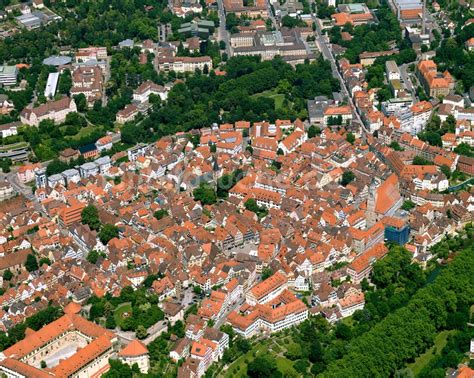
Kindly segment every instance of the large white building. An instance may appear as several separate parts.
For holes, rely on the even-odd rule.
[[[287,278],[280,272],[277,272],[265,280],[259,283],[249,290],[246,295],[246,300],[250,305],[263,304],[272,300],[278,296],[282,292],[287,288],[288,282]]]
[[[160,85],[154,83],[150,81],[144,81],[133,93],[133,100],[142,103],[149,101],[149,96],[152,94],[158,95],[162,101],[166,100],[168,96],[168,92],[166,88]]]
[[[10,378],[33,377],[37,378],[48,377],[85,377],[100,376],[110,368],[108,361],[114,354],[114,343],[118,341],[115,334],[79,316],[80,305],[71,303],[64,308],[65,315],[36,331],[30,330],[23,340],[4,350],[0,355],[0,374]],[[43,370],[42,364],[46,364],[48,371]]]
[[[289,291],[286,289],[271,301],[263,305],[259,304],[251,308],[242,315],[234,311],[228,316],[227,321],[233,328],[235,332],[245,338],[249,338],[261,332],[271,333],[280,331],[298,324],[304,321],[308,318],[308,308],[302,301],[298,299]]]
[[[198,69],[204,71],[206,67],[210,71],[212,68],[212,59],[208,56],[204,56],[200,57],[175,57],[157,58],[157,64],[158,70],[163,71],[174,71],[178,73],[194,72]]]

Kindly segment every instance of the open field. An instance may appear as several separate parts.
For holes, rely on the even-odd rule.
[[[255,94],[251,97],[264,97],[274,99],[275,103],[275,110],[276,110],[280,109],[283,105],[283,103],[285,98],[286,97],[282,94],[277,93],[274,89]]]
[[[416,359],[413,363],[408,365],[408,368],[411,369],[416,377],[421,371],[429,362],[434,356],[439,354],[446,344],[448,336],[453,332],[451,331],[442,331],[435,337],[434,345]]]

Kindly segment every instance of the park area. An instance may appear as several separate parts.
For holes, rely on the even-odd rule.
[[[128,302],[120,305],[115,309],[114,314],[115,321],[118,326],[122,327],[123,325],[124,319],[130,316],[131,316],[132,310],[132,306],[130,302]]]
[[[241,377],[247,377],[247,367],[258,357],[264,357],[275,361],[278,371],[282,373],[284,377],[296,377],[301,376],[308,372],[311,364],[307,359],[298,359],[301,352],[301,347],[293,341],[291,335],[286,335],[283,333],[277,338],[272,338],[264,340],[256,340],[252,343],[252,347],[249,351],[238,358],[217,376],[226,378]]]
[[[252,96],[253,98],[263,97],[271,99],[273,99],[275,103],[275,110],[279,110],[282,108],[285,97],[284,94],[279,93],[274,89],[270,90],[258,93]]]

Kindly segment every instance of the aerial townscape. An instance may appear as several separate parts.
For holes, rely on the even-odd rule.
[[[0,0],[0,377],[13,378],[222,378],[371,377],[474,378],[474,0]]]

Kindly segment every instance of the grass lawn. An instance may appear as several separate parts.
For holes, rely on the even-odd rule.
[[[252,353],[256,352],[257,356],[259,355],[268,353],[268,347],[266,343],[262,343],[257,347],[252,349],[248,352],[240,357],[230,365],[226,371],[222,372],[218,375],[226,378],[235,377],[247,377],[247,366],[254,358]],[[245,362],[246,359],[248,363]]]
[[[271,347],[271,350],[276,353],[277,353],[277,354],[282,352],[282,350],[280,346],[279,346],[275,343],[273,343]]]
[[[278,357],[277,356],[276,361],[278,368],[278,370],[282,373],[284,377],[288,377],[299,376],[298,372],[293,368],[293,362],[283,357]]]
[[[283,373],[284,376],[297,376],[299,375],[293,367],[293,362],[285,357],[278,357],[276,354],[281,352],[284,349],[272,342],[270,346],[267,341],[264,341],[259,345],[240,357],[229,366],[228,369],[218,375],[220,377],[230,378],[231,377],[247,377],[247,365],[256,358],[252,355],[255,351],[257,356],[262,355],[269,355],[275,359],[279,370]]]
[[[448,336],[454,331],[441,331],[436,337],[434,341],[434,345],[430,348],[424,353],[418,357],[417,356],[416,360],[412,363],[407,366],[411,369],[416,377],[421,371],[429,362],[434,356],[440,354],[442,349],[443,349],[447,342]],[[436,353],[434,352],[436,347]]]
[[[285,98],[286,97],[282,94],[277,93],[275,89],[271,89],[273,90],[270,90],[255,94],[251,97],[265,97],[269,98],[274,99],[275,103],[275,110],[279,110],[283,105],[283,102]]]
[[[77,134],[73,136],[69,137],[74,140],[78,140],[83,137],[87,136],[92,133],[94,129],[100,128],[101,127],[88,125],[88,126],[81,128]]]
[[[114,316],[116,324],[119,326],[122,324],[123,319],[122,315],[126,312],[131,313],[132,309],[131,303],[124,303],[119,306],[116,309],[114,313]]]

